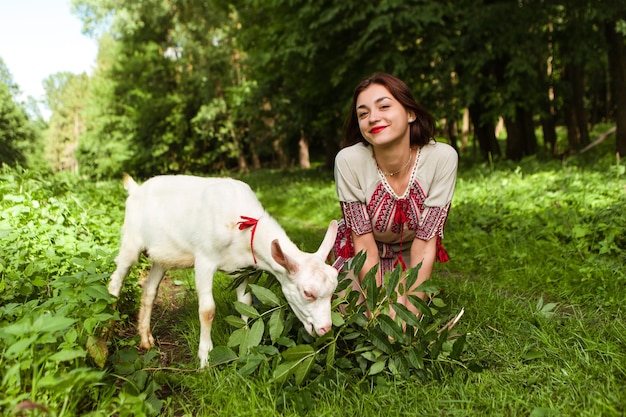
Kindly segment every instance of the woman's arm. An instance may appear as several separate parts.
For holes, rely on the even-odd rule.
[[[358,278],[359,284],[370,269],[379,263],[379,254],[377,245],[372,232],[359,235],[351,231],[355,254],[365,250],[366,255],[366,259],[363,267],[359,273]],[[377,277],[377,284],[382,286],[382,277],[379,270]]]
[[[406,306],[411,311],[419,315],[419,311],[408,301],[408,295],[414,294],[423,299],[426,299],[426,294],[422,292],[416,292],[415,289],[420,285],[430,278],[433,269],[436,256],[437,244],[436,246],[437,238],[436,236],[427,241],[415,237],[411,247],[410,258],[410,268],[416,267],[421,261],[421,266],[418,272],[417,280],[413,286],[409,288],[406,294],[402,296],[399,296],[398,301]]]

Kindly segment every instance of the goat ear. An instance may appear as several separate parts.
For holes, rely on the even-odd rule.
[[[291,258],[284,253],[277,239],[272,241],[271,248],[271,253],[272,257],[277,263],[283,267],[288,271],[289,275],[295,274],[298,270],[298,264]]]
[[[336,238],[338,230],[338,225],[336,220],[332,220],[329,225],[324,238],[319,248],[315,254],[317,257],[323,260],[326,260],[335,243]]]

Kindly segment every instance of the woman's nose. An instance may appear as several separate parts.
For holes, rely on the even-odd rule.
[[[371,111],[368,120],[370,124],[374,124],[380,120],[380,117],[377,111]]]

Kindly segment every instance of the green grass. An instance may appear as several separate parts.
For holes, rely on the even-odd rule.
[[[67,176],[40,177],[32,173],[5,169],[2,176],[0,275],[0,373],[2,377],[0,408],[9,413],[24,398],[47,407],[49,412],[33,411],[31,415],[148,415],[152,406],[166,416],[212,416],[301,415],[320,416],[403,415],[450,416],[620,416],[626,414],[626,329],[624,322],[626,245],[626,177],[613,158],[595,154],[562,162],[528,160],[518,164],[499,162],[492,165],[461,164],[455,197],[444,240],[452,262],[437,265],[436,278],[445,285],[444,299],[454,311],[464,307],[467,312],[456,329],[468,335],[463,358],[466,369],[458,367],[431,380],[393,376],[384,372],[371,377],[351,377],[335,369],[304,385],[272,382],[271,370],[264,365],[253,375],[242,376],[234,363],[197,372],[198,319],[192,274],[188,271],[170,273],[162,290],[169,292],[153,314],[154,332],[161,346],[147,355],[136,351],[138,340],[133,327],[137,309],[139,268],[134,268],[118,307],[119,335],[112,340],[102,378],[95,374],[100,369],[87,354],[65,361],[45,361],[35,367],[41,375],[61,380],[75,368],[83,369],[95,379],[66,384],[69,390],[31,380],[37,355],[52,355],[60,349],[81,350],[94,330],[82,323],[103,294],[79,303],[78,289],[70,299],[58,299],[59,293],[96,285],[82,282],[94,278],[103,289],[113,266],[123,214],[124,194],[120,182],[85,183]],[[302,249],[315,250],[330,219],[340,216],[330,172],[291,170],[257,172],[242,177],[257,193],[264,205]],[[11,347],[25,339],[5,334],[11,323],[48,311],[77,319],[75,342],[62,333],[47,334],[33,343],[32,354],[11,352]],[[233,313],[234,291],[228,291],[229,278],[221,275],[216,280],[217,317],[214,329],[215,344],[225,344],[233,329],[222,319]],[[61,286],[54,283],[67,276],[77,278]],[[67,303],[76,303],[76,313],[65,309]],[[101,314],[116,314],[103,304]],[[4,376],[17,371],[21,379]]]

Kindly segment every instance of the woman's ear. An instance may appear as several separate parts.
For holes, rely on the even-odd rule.
[[[407,111],[408,119],[408,123],[413,123],[416,119],[415,113],[411,111],[409,111],[408,113]]]

